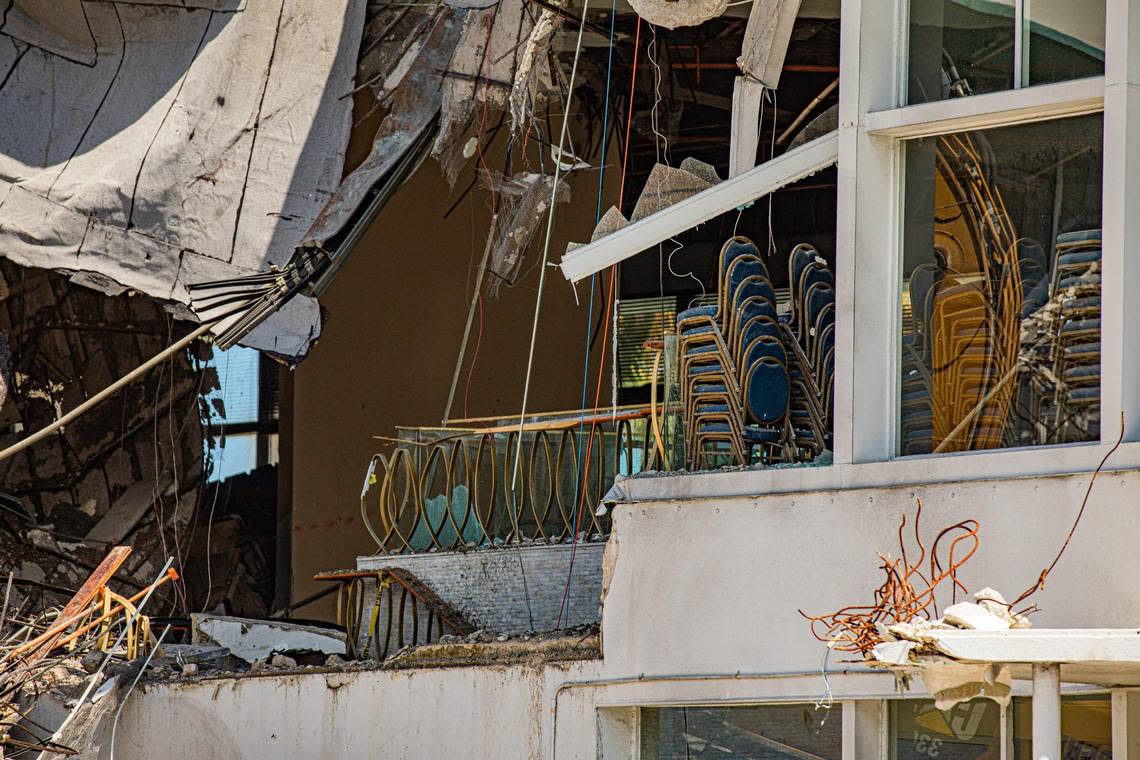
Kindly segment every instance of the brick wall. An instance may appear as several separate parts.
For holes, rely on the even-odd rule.
[[[378,570],[391,567],[403,568],[418,577],[447,603],[465,615],[472,624],[489,632],[514,634],[555,629],[569,569],[572,546],[537,544],[478,550],[464,553],[454,552],[407,555],[383,555],[358,558],[357,567],[361,570]],[[569,615],[563,614],[562,627],[598,622],[604,542],[577,545],[569,596]]]

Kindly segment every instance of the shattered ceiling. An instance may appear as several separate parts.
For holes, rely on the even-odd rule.
[[[0,19],[0,252],[19,264],[74,273],[73,280],[112,293],[130,289],[176,304],[188,304],[187,283],[253,274],[285,263],[339,183],[351,121],[351,92],[365,10],[363,0],[189,0],[178,5],[157,0],[13,0]],[[321,328],[316,300],[303,297],[294,299],[243,342],[284,355],[302,355]]]

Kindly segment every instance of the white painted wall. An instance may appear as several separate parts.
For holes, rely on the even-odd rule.
[[[538,669],[524,666],[318,674],[278,675],[152,686],[127,704],[117,735],[115,756],[121,760],[163,757],[203,760],[328,759],[349,757],[390,758],[536,758],[549,755],[549,745],[543,745],[548,690],[565,679],[590,677],[593,663]],[[591,745],[594,732],[592,713],[578,711],[588,719]]]
[[[875,550],[898,555],[898,520],[905,511],[913,516],[915,497],[923,499],[923,532],[928,541],[943,527],[970,517],[981,521],[981,548],[961,572],[964,582],[974,590],[991,585],[1012,598],[1031,585],[1057,551],[1071,525],[1089,482],[1089,474],[836,491],[795,492],[746,498],[657,502],[614,506],[614,532],[619,548],[602,614],[606,673],[802,670],[820,667],[822,650],[796,609],[819,614],[867,601],[882,579]],[[1033,618],[1038,627],[1127,627],[1140,625],[1140,554],[1136,549],[1140,511],[1140,472],[1101,473],[1081,524],[1066,553],[1035,600],[1043,610]]]
[[[609,747],[622,746],[621,730],[634,730],[624,706],[774,701],[813,702],[825,693],[820,671],[824,651],[796,611],[824,612],[866,600],[880,580],[874,551],[897,552],[898,517],[922,497],[924,537],[968,516],[980,519],[982,546],[961,575],[971,589],[989,585],[1014,596],[1032,583],[1063,542],[1089,482],[1089,474],[974,482],[618,505],[615,514],[616,555],[602,617],[604,660],[544,667],[517,666],[256,677],[150,687],[127,706],[119,733],[118,758],[334,758],[357,752],[384,758],[552,758],[552,719],[557,721],[557,758],[597,759],[599,734]],[[1039,627],[1127,627],[1140,625],[1140,553],[1134,549],[1140,521],[1140,471],[1102,473],[1068,551],[1035,600],[1043,609],[1034,619]],[[897,697],[893,679],[833,656],[829,664],[834,699],[857,711],[862,700]],[[856,735],[844,760],[866,760]]]

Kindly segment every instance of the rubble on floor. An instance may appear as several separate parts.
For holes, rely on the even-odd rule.
[[[39,608],[34,598],[13,592],[13,575],[9,574],[0,611],[0,729],[0,757],[9,749],[17,751],[41,750],[64,754],[77,754],[101,736],[111,712],[127,694],[149,658],[171,627],[156,637],[143,610],[157,589],[179,580],[168,559],[155,581],[127,597],[109,588],[133,551],[128,546],[115,546],[62,607]]]
[[[550,631],[509,636],[504,634],[496,635],[480,630],[464,636],[443,636],[435,643],[414,647],[405,647],[386,661],[382,667],[397,669],[511,664],[524,663],[536,664],[549,662],[597,659],[601,657],[599,627],[597,623]]]
[[[597,659],[601,657],[599,630],[597,623],[544,632],[536,632],[512,636],[476,631],[465,636],[444,635],[438,642],[416,646],[406,646],[385,660],[348,660],[336,654],[318,657],[278,652],[250,663],[238,659],[230,660],[230,670],[215,665],[222,660],[212,659],[209,665],[189,661],[180,665],[171,655],[155,658],[155,666],[147,670],[146,681],[167,681],[280,675],[294,673],[354,672],[372,670],[530,664]]]

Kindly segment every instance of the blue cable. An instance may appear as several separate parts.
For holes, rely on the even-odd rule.
[[[583,362],[581,405],[581,413],[577,445],[575,489],[573,502],[574,514],[573,534],[571,538],[572,544],[576,543],[579,526],[578,521],[582,471],[583,442],[582,438],[586,413],[586,405],[588,386],[588,364],[592,333],[593,308],[596,288],[596,274],[591,274]],[[611,17],[605,91],[603,113],[603,133],[600,151],[600,161],[595,220],[595,225],[599,224],[602,213],[602,203],[608,129],[609,106],[616,16],[616,0],[611,0]],[[569,599],[567,594],[565,613],[569,615]],[[568,575],[567,584],[572,580]]]

